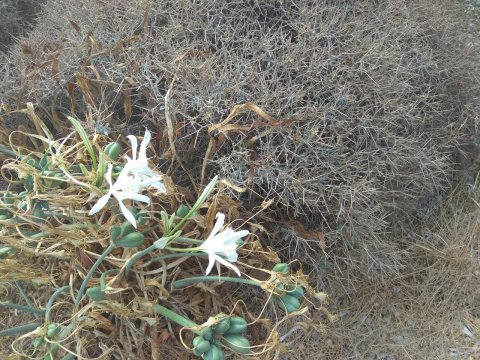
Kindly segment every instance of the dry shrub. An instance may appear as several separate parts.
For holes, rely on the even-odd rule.
[[[480,318],[478,310],[480,295],[478,287],[480,270],[478,259],[480,252],[480,243],[478,237],[480,231],[479,184],[478,179],[476,184],[453,192],[434,225],[416,238],[408,251],[409,262],[399,276],[379,284],[367,279],[357,278],[357,291],[346,291],[345,280],[335,276],[329,277],[326,286],[329,292],[336,295],[336,311],[340,319],[322,342],[307,344],[307,354],[315,351],[330,359],[416,359],[420,358],[439,359],[455,358],[464,359],[474,359],[480,355]],[[464,327],[471,331],[470,336]]]
[[[280,208],[280,217],[294,217],[329,234],[328,243],[336,262],[375,276],[398,274],[402,266],[402,248],[396,240],[432,211],[453,179],[453,150],[474,127],[473,115],[464,107],[473,101],[478,91],[478,66],[476,47],[465,45],[463,4],[450,1],[306,1],[287,2],[273,1],[225,2],[220,0],[135,2],[123,0],[113,2],[50,0],[39,24],[22,42],[30,48],[28,54],[15,47],[1,71],[0,92],[11,106],[34,99],[43,105],[52,107],[60,118],[73,110],[92,119],[92,130],[109,131],[120,126],[149,122],[157,124],[160,138],[166,139],[165,105],[171,113],[174,137],[179,156],[193,177],[198,178],[209,140],[207,128],[224,120],[234,105],[252,101],[278,121],[276,127],[260,121],[258,115],[247,111],[235,118],[232,124],[244,127],[220,134],[206,170],[220,172],[238,186],[250,188],[238,198],[255,204],[256,199],[273,198]],[[172,175],[180,182],[190,183],[180,166]],[[164,149],[163,157],[169,161],[172,155]],[[164,101],[169,88],[169,102]]]
[[[278,330],[292,350],[284,358],[421,358],[446,357],[446,347],[458,348],[462,356],[476,356],[473,341],[459,334],[465,322],[474,319],[475,285],[478,268],[471,250],[479,251],[474,235],[478,230],[478,215],[465,195],[460,195],[442,212],[437,208],[454,179],[454,148],[478,130],[478,41],[460,1],[396,0],[374,1],[263,1],[226,2],[218,0],[182,1],[89,1],[49,0],[38,26],[13,49],[1,66],[0,97],[10,107],[23,107],[23,102],[36,100],[57,126],[67,113],[83,114],[90,131],[110,133],[133,131],[147,123],[157,126],[157,147],[160,163],[180,183],[190,186],[189,175],[198,180],[209,142],[216,145],[207,162],[209,172],[219,171],[234,184],[249,191],[235,194],[248,208],[269,197],[277,201],[261,219],[277,227],[270,244],[283,250],[284,257],[300,256],[319,272],[317,283],[335,295],[340,319],[334,331],[313,333],[306,341],[288,324]],[[224,120],[235,105],[252,102],[275,118],[275,127],[250,110],[232,119],[233,129],[209,133],[208,128]],[[176,149],[188,173],[179,166],[170,167],[173,155],[169,150],[165,106],[171,114]],[[435,222],[434,230],[415,235],[421,221]],[[372,275],[394,274],[380,284],[371,280]],[[4,125],[16,127],[23,117],[4,119]],[[295,218],[303,223],[300,231]]]
[[[38,11],[40,11],[45,0],[3,0],[0,4],[0,54],[7,51],[11,43],[15,41],[15,39],[27,33],[33,26]]]
[[[241,208],[241,203],[225,196],[223,182],[217,187],[217,176],[198,196],[189,189],[177,187],[167,175],[157,175],[167,191],[149,190],[149,203],[141,207],[136,201],[129,210],[137,216],[136,221],[124,221],[125,212],[109,204],[96,215],[87,215],[94,195],[105,193],[96,185],[111,183],[105,173],[108,161],[110,176],[114,165],[123,167],[117,180],[129,171],[139,173],[123,161],[122,153],[137,156],[137,143],[131,140],[132,154],[122,137],[118,138],[116,160],[111,159],[107,147],[111,139],[97,134],[90,139],[76,119],[70,118],[79,138],[72,131],[67,137],[55,139],[29,103],[24,111],[40,134],[26,134],[24,141],[10,144],[10,150],[0,144],[0,152],[14,155],[2,163],[1,174],[7,181],[6,189],[0,191],[0,289],[2,293],[0,304],[0,318],[7,319],[0,327],[0,354],[8,358],[61,358],[68,353],[83,359],[112,358],[195,359],[190,350],[195,331],[207,328],[212,331],[219,320],[211,317],[220,314],[239,315],[248,322],[248,338],[242,339],[253,346],[252,356],[271,359],[273,350],[279,351],[277,326],[286,318],[303,322],[302,331],[317,327],[323,313],[330,316],[324,305],[325,295],[313,289],[298,265],[281,264],[277,253],[260,242],[264,228],[251,222],[255,215]],[[233,227],[253,229],[238,237],[244,239],[236,263],[244,272],[241,278],[221,278],[221,273],[208,279],[190,278],[204,272],[201,259],[206,247],[201,241],[223,224],[220,213],[230,219]],[[38,319],[11,319],[13,312],[9,308],[29,312]],[[141,146],[145,157],[151,134],[146,131]],[[277,305],[280,300],[290,301],[287,314]],[[26,322],[27,330],[10,329],[20,320]],[[317,307],[315,322],[310,319],[307,307]],[[215,340],[219,345],[225,330],[217,331]],[[188,318],[179,320],[171,316],[172,312]],[[60,332],[52,334],[51,326],[58,326]],[[158,163],[158,157],[149,157],[151,164]],[[230,229],[226,237],[237,236]]]

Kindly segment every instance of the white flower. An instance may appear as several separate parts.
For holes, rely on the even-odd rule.
[[[237,241],[243,237],[249,234],[248,230],[235,231],[229,227],[220,232],[220,231],[224,224],[225,216],[223,213],[217,213],[216,218],[217,220],[211,233],[205,242],[200,246],[199,250],[208,254],[209,258],[209,263],[206,272],[206,276],[210,273],[216,261],[233,270],[239,276],[241,276],[239,269],[230,262],[237,262],[238,255],[236,251],[237,249]]]
[[[136,221],[134,216],[123,203],[123,200],[129,199],[142,202],[149,204],[151,199],[147,196],[139,194],[143,187],[142,183],[131,174],[124,168],[117,179],[117,181],[112,186],[112,165],[108,163],[108,169],[105,178],[110,186],[110,190],[100,198],[90,211],[88,215],[93,215],[99,211],[105,206],[112,195],[117,199],[122,213],[129,222],[136,228]]]
[[[132,135],[128,135],[127,137],[130,141],[132,146],[132,158],[126,155],[124,156],[127,160],[127,164],[125,165],[126,171],[130,172],[136,179],[140,183],[145,187],[148,186],[154,187],[163,193],[166,193],[166,189],[160,176],[154,173],[152,169],[149,168],[146,153],[147,147],[151,139],[151,135],[150,130],[146,129],[144,137],[141,143],[137,159],[137,151],[138,143],[136,137]]]
[[[154,173],[148,166],[148,160],[146,156],[146,150],[151,138],[151,134],[147,129],[143,138],[137,158],[137,151],[138,143],[135,136],[129,134],[128,138],[132,145],[132,158],[125,155],[127,161],[119,175],[116,182],[112,186],[112,165],[108,163],[108,170],[105,177],[111,189],[106,194],[102,196],[90,211],[88,215],[93,215],[99,211],[105,206],[112,195],[117,199],[121,210],[126,219],[136,228],[136,222],[134,216],[122,202],[127,199],[143,202],[149,204],[151,199],[147,196],[139,194],[145,187],[154,187],[166,194],[166,189],[160,176]]]

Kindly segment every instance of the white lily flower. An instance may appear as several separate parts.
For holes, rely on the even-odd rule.
[[[123,203],[124,200],[129,199],[149,204],[151,199],[147,196],[139,193],[142,189],[144,185],[124,168],[114,184],[112,184],[112,165],[108,163],[108,169],[105,175],[107,182],[110,186],[110,190],[100,198],[90,211],[88,215],[93,215],[99,211],[105,206],[112,195],[118,202],[123,215],[136,229],[136,221],[134,216]]]
[[[129,134],[128,138],[132,145],[132,158],[125,155],[127,161],[119,175],[115,184],[112,184],[112,165],[108,163],[108,170],[105,177],[110,187],[109,192],[102,196],[90,211],[88,215],[93,215],[99,211],[105,206],[112,195],[117,199],[121,210],[126,219],[136,228],[136,223],[134,215],[129,211],[122,201],[128,199],[143,202],[149,204],[150,200],[148,196],[139,194],[145,187],[154,187],[166,194],[166,189],[162,181],[161,176],[156,174],[149,168],[146,154],[146,150],[151,138],[151,133],[146,129],[145,135],[142,141],[137,159],[137,151],[138,143],[135,136]]]
[[[205,241],[199,248],[199,250],[208,254],[209,258],[209,263],[206,272],[206,276],[210,273],[216,261],[233,270],[239,276],[241,276],[239,269],[230,262],[236,262],[238,258],[237,249],[237,241],[243,237],[249,234],[248,230],[235,231],[231,228],[227,228],[220,232],[220,231],[224,224],[225,216],[223,213],[217,213],[216,218],[217,220],[211,233]]]
[[[131,134],[126,137],[130,140],[132,147],[132,158],[126,155],[127,163],[125,166],[133,175],[137,180],[141,182],[143,187],[149,186],[157,188],[161,193],[166,193],[166,189],[160,176],[154,173],[152,169],[149,168],[146,153],[147,147],[151,139],[151,135],[150,131],[146,129],[144,137],[141,143],[137,158],[137,149],[138,145],[137,138]]]

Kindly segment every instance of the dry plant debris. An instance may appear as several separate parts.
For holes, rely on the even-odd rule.
[[[15,148],[13,154],[34,152],[43,143],[26,135],[38,132],[37,112],[59,139],[72,131],[65,126],[66,116],[76,114],[99,149],[108,141],[122,139],[128,134],[143,134],[146,125],[154,134],[152,143],[159,169],[174,183],[181,197],[171,206],[193,202],[205,184],[218,173],[221,177],[219,197],[212,197],[230,219],[257,219],[248,222],[249,230],[263,240],[250,242],[251,250],[265,257],[251,266],[300,258],[316,287],[334,295],[340,319],[333,328],[288,319],[274,327],[266,320],[252,330],[256,339],[267,339],[265,328],[277,337],[275,355],[281,358],[415,358],[456,356],[462,358],[476,358],[477,314],[470,310],[478,306],[478,296],[473,298],[477,244],[474,238],[476,215],[469,210],[472,200],[453,202],[447,199],[459,176],[473,184],[480,161],[478,141],[479,119],[479,78],[478,4],[457,0],[367,1],[322,0],[225,2],[220,0],[179,1],[96,1],[48,0],[36,27],[0,56],[1,144],[20,144],[29,150]],[[166,341],[174,341],[171,327],[144,327],[140,333],[131,325],[128,310],[119,308],[116,323],[129,329],[118,334],[129,351],[145,344],[133,335],[150,335],[152,357],[179,357],[175,347],[161,348]],[[17,259],[6,259],[19,270],[7,279],[22,282],[33,277],[40,284],[51,276],[48,266],[20,267]],[[200,303],[194,320],[203,321],[203,293],[228,298],[224,286],[208,285],[193,301],[189,292],[180,300]],[[64,274],[85,274],[94,259],[89,249],[78,250],[79,268],[63,263]],[[276,318],[275,307],[264,308],[263,298],[249,292],[249,309],[264,310],[264,318]],[[17,287],[3,286],[3,295],[20,304]],[[110,321],[94,312],[99,329],[114,331]],[[40,307],[47,302],[38,294],[45,288],[30,286]],[[444,218],[444,199],[458,211]],[[200,236],[215,222],[211,213],[208,225],[198,224]],[[14,326],[15,319],[5,314],[5,325]],[[219,304],[210,298],[208,306],[220,311]],[[23,109],[28,101],[35,101],[36,109]],[[86,344],[94,348],[95,331]],[[97,253],[107,246],[107,234]],[[242,294],[242,287],[233,288],[234,294]],[[108,264],[117,261],[115,256],[107,257]],[[78,194],[69,195],[78,203]]]
[[[24,299],[19,302],[1,301],[0,307],[30,313],[35,320],[16,326],[8,326],[0,330],[3,347],[11,350],[10,356],[45,359],[144,358],[186,358],[192,354],[206,360],[222,360],[225,351],[252,356],[266,356],[278,349],[279,337],[276,328],[287,319],[298,318],[311,327],[315,326],[308,313],[308,306],[322,310],[325,294],[316,293],[300,270],[294,271],[290,264],[279,262],[277,253],[261,245],[254,223],[254,214],[245,219],[238,218],[240,210],[221,190],[214,193],[219,177],[214,177],[198,195],[182,191],[168,177],[149,167],[156,159],[146,157],[152,134],[147,129],[140,144],[135,136],[128,135],[132,150],[124,151],[124,141],[109,142],[106,136],[89,136],[76,118],[67,118],[75,129],[64,138],[56,139],[36,114],[31,103],[26,109],[40,134],[24,134],[37,144],[35,152],[12,142],[10,148],[0,147],[0,151],[13,157],[3,162],[2,174],[9,184],[0,194],[0,284]],[[224,226],[226,215],[234,221],[238,230]],[[277,306],[269,317],[265,317],[265,309]],[[238,276],[228,277],[225,268],[233,270]],[[252,306],[252,294],[262,306]],[[203,276],[204,257],[208,257],[208,265]],[[218,275],[209,274],[216,263]],[[196,199],[190,206],[186,199]]]
[[[85,126],[90,133],[141,133],[138,124],[147,123],[156,127],[156,152],[178,185],[193,186],[199,179],[219,174],[234,186],[229,195],[255,206],[265,198],[273,199],[279,211],[276,217],[295,218],[308,227],[329,234],[329,249],[336,265],[379,279],[400,273],[404,261],[403,245],[388,236],[393,233],[401,237],[426,218],[432,216],[454,180],[455,148],[469,139],[476,129],[475,106],[478,95],[478,43],[465,37],[469,22],[463,1],[365,1],[324,0],[276,1],[264,0],[229,2],[221,0],[182,1],[93,1],[49,0],[35,29],[13,46],[0,64],[0,93],[4,103],[14,110],[34,98],[60,132],[63,116],[75,114],[88,120]],[[216,128],[236,106],[253,102],[270,120],[247,108],[236,115],[221,134]],[[13,127],[29,125],[21,115],[6,119]],[[204,155],[209,144],[213,147],[207,160]]]

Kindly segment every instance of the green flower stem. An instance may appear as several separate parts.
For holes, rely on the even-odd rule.
[[[182,248],[181,248],[167,247],[165,249],[173,252],[180,253],[190,253],[195,252],[201,250],[201,247]]]
[[[201,244],[205,241],[201,240],[194,239],[183,237],[178,237],[172,242],[185,243]]]
[[[54,302],[59,295],[64,292],[70,288],[71,287],[67,285],[56,290],[50,297],[48,301],[46,306],[45,319],[45,320],[48,324],[50,320],[50,313]]]
[[[128,278],[129,274],[131,268],[136,261],[145,255],[149,253],[158,248],[156,244],[155,243],[153,244],[147,248],[137,253],[129,259],[125,265],[125,278],[129,279]]]
[[[88,225],[86,224],[63,224],[58,227],[58,229],[65,230],[84,230],[88,229]],[[34,239],[39,239],[52,234],[49,232],[40,232],[29,236],[29,238]]]
[[[192,207],[189,211],[180,221],[167,235],[167,236],[173,234],[177,231],[181,229],[185,223],[193,214],[197,209],[195,209]]]
[[[153,258],[150,262],[151,263],[172,258],[176,258],[188,256],[194,256],[198,257],[203,256],[208,256],[208,254],[203,252],[191,252],[189,253],[176,253],[161,255]]]
[[[141,266],[142,267],[148,266],[149,265],[155,262],[158,262],[164,260],[173,258],[177,258],[189,256],[194,256],[198,257],[207,256],[209,255],[203,252],[196,252],[194,253],[180,253],[166,254],[155,257],[150,260]]]
[[[82,298],[84,292],[88,284],[88,282],[97,268],[103,261],[115,248],[114,244],[110,244],[101,255],[93,265],[90,269],[83,281],[79,290],[77,296],[75,300],[75,305],[77,306],[80,302]]]
[[[190,328],[197,327],[198,327],[198,324],[182,316],[163,306],[157,304],[153,307],[154,312],[165,317],[174,322],[182,326]],[[193,331],[198,334],[201,332],[199,331]]]
[[[18,281],[16,281],[14,282],[21,296],[25,301],[30,308],[34,309],[35,307],[31,302],[29,298],[26,294],[21,283]],[[38,319],[39,316],[38,315],[34,313],[34,316]]]
[[[218,175],[216,175],[205,188],[193,206],[174,228],[170,231],[168,235],[174,234],[182,228],[185,223],[200,207],[203,204],[214,189],[218,181]]]
[[[110,274],[117,273],[121,270],[117,269],[111,269],[107,271],[103,272],[100,278],[100,285],[102,293],[104,291],[106,286],[105,281],[105,277]]]
[[[9,149],[6,148],[2,146],[0,146],[0,152],[10,156],[13,158],[15,158],[20,157],[18,158],[23,159],[24,156],[17,154]]]
[[[35,315],[38,315],[36,317],[45,315],[45,311],[27,306],[22,305],[13,303],[0,301],[0,306],[13,309],[30,312],[31,313]]]
[[[15,327],[14,327],[0,331],[0,338],[19,334],[27,333],[33,331],[39,327],[41,325],[38,323],[32,323],[23,325]]]
[[[167,244],[171,241],[177,238],[180,234],[180,232],[177,232],[172,235],[160,238],[147,248],[137,253],[131,258],[129,259],[125,265],[125,276],[128,280],[129,273],[131,268],[136,261],[143,256],[157,249],[164,249]]]
[[[175,281],[172,285],[172,289],[179,289],[194,283],[201,282],[205,282],[222,281],[239,283],[256,286],[261,286],[259,282],[253,280],[247,279],[230,277],[214,276],[198,276]]]

